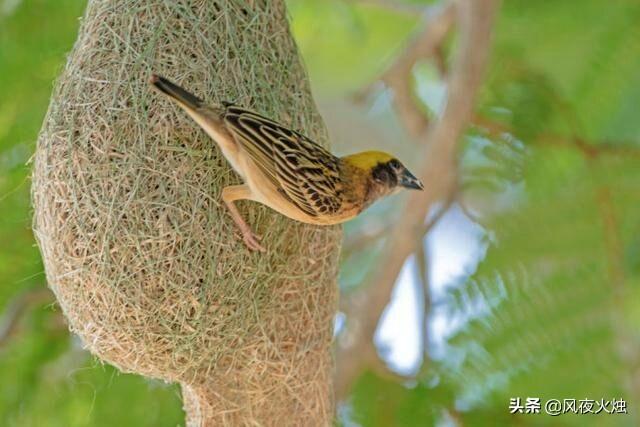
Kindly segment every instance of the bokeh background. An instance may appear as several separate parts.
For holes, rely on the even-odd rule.
[[[472,121],[461,144],[458,189],[442,217],[424,238],[424,247],[407,260],[375,336],[375,345],[384,367],[365,371],[339,406],[339,423],[348,426],[508,425],[640,426],[640,137],[640,4],[635,0],[560,0],[552,1],[504,0],[495,23],[490,61]],[[174,426],[184,424],[178,387],[120,372],[92,358],[69,332],[49,290],[31,230],[29,163],[54,81],[74,41],[85,4],[84,0],[0,0],[0,426]],[[291,24],[337,153],[345,154],[369,147],[392,151],[416,169],[415,144],[393,110],[393,93],[377,80],[422,24],[421,10],[431,2],[320,0],[289,0]],[[384,243],[391,225],[399,220],[404,196],[397,196],[375,206],[347,227],[339,282],[345,299],[367,283],[367,273],[385,260]],[[628,415],[509,415],[510,397],[552,399],[625,399]],[[438,117],[446,93],[441,71],[450,64],[457,40],[454,32],[435,57],[414,67],[411,85],[426,115]],[[337,316],[336,334],[344,327],[344,315]]]

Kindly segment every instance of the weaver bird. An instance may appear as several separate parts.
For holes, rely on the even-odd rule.
[[[230,103],[219,105],[208,105],[200,98],[160,76],[152,75],[151,82],[156,88],[177,103],[217,143],[226,159],[243,180],[245,184],[228,186],[222,190],[222,198],[242,234],[244,242],[251,250],[264,251],[257,236],[241,216],[234,202],[245,199],[259,202],[292,219],[306,223],[320,225],[332,225],[352,219],[375,201],[402,188],[423,190],[423,185],[403,164],[390,154],[378,151],[368,151],[341,157],[337,157],[307,137],[259,114]]]

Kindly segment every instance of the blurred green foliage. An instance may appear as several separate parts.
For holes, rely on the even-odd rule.
[[[426,360],[414,382],[404,385],[369,372],[356,384],[351,399],[339,409],[344,425],[383,426],[418,426],[459,423],[463,425],[640,425],[639,415],[557,416],[508,415],[509,397],[574,398],[626,398],[632,413],[639,403],[640,319],[640,122],[637,118],[640,95],[640,6],[636,0],[597,0],[538,2],[511,0],[504,2],[496,26],[490,67],[479,100],[478,115],[500,126],[497,133],[478,126],[470,129],[461,153],[463,196],[472,205],[487,233],[488,253],[473,273],[451,285],[444,301],[436,301],[456,326],[446,337],[445,354]],[[43,270],[30,228],[28,163],[48,102],[52,83],[74,41],[84,0],[0,0],[0,280],[0,309],[8,309],[20,293],[45,286]],[[66,331],[57,307],[37,301],[20,321],[16,333],[0,347],[0,424],[11,426],[175,426],[184,422],[177,388],[119,372],[88,357]],[[420,23],[419,18],[374,6],[339,0],[289,0],[292,27],[308,67],[317,97],[325,99],[345,97],[374,80],[387,66]],[[345,292],[359,285],[378,248],[345,256],[342,279]],[[441,84],[432,67],[418,67],[415,78],[419,84]],[[456,41],[451,40],[445,53],[449,60]],[[427,110],[434,100],[422,99]]]

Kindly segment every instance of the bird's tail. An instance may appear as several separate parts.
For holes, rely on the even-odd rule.
[[[153,74],[150,80],[151,84],[160,91],[173,99],[187,109],[195,110],[203,106],[203,100],[194,95],[183,88],[160,76]]]
[[[234,164],[235,154],[237,150],[235,141],[225,126],[224,119],[225,111],[223,107],[214,105],[208,105],[201,99],[179,86],[164,78],[157,75],[153,74],[150,81],[153,86],[159,91],[173,100],[207,132],[219,145],[229,160]]]

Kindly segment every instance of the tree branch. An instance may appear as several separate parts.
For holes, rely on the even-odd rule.
[[[433,205],[455,189],[457,142],[464,130],[472,114],[474,99],[487,61],[493,17],[497,7],[496,0],[474,0],[460,3],[458,9],[462,42],[453,67],[450,80],[448,101],[441,119],[431,125],[427,135],[427,144],[421,154],[425,161],[419,177],[427,184],[426,191],[412,194],[404,209],[403,220],[396,226],[389,239],[385,253],[389,254],[384,266],[374,272],[369,285],[361,290],[354,296],[352,309],[347,314],[347,328],[339,341],[338,356],[339,360],[335,384],[337,398],[342,398],[347,394],[352,384],[367,366],[359,362],[363,349],[369,346],[381,314],[387,305],[397,277],[407,258],[421,241],[425,219]]]
[[[572,147],[578,150],[587,158],[593,158],[605,155],[618,155],[636,157],[640,157],[640,150],[633,142],[625,141],[590,141],[577,136],[567,136],[556,134],[549,132],[542,132],[536,136],[535,141],[544,145],[566,147]],[[509,125],[479,115],[475,115],[472,120],[472,124],[485,132],[492,137],[496,137],[506,133],[514,134],[514,130]]]
[[[416,263],[418,268],[419,278],[414,284],[416,291],[422,301],[422,308],[418,326],[421,333],[421,352],[423,359],[423,369],[428,356],[428,344],[429,340],[428,321],[431,303],[431,293],[429,277],[429,270],[430,268],[427,249],[425,244],[419,244],[416,249]]]
[[[350,3],[353,3],[369,5],[380,7],[392,10],[398,12],[408,14],[414,14],[419,13],[425,11],[426,7],[421,5],[413,4],[400,1],[388,0],[350,0]]]
[[[413,88],[412,69],[417,62],[435,55],[438,59],[437,63],[439,68],[441,67],[440,48],[441,43],[452,27],[455,20],[455,8],[453,2],[447,2],[441,5],[429,8],[425,14],[423,26],[424,30],[413,39],[399,58],[383,73],[379,79],[392,89],[395,108],[400,119],[410,135],[415,138],[423,139],[429,123],[428,116],[414,95]],[[356,99],[364,99],[372,90],[375,84],[370,84],[356,95]]]
[[[424,31],[413,40],[400,58],[383,74],[382,79],[387,85],[393,89],[393,97],[398,114],[410,135],[415,138],[423,137],[429,123],[428,118],[420,104],[413,94],[413,81],[411,74],[413,67],[419,60],[431,57],[436,54],[441,43],[453,25],[455,17],[454,3],[448,2],[438,7],[434,7],[425,16]]]

